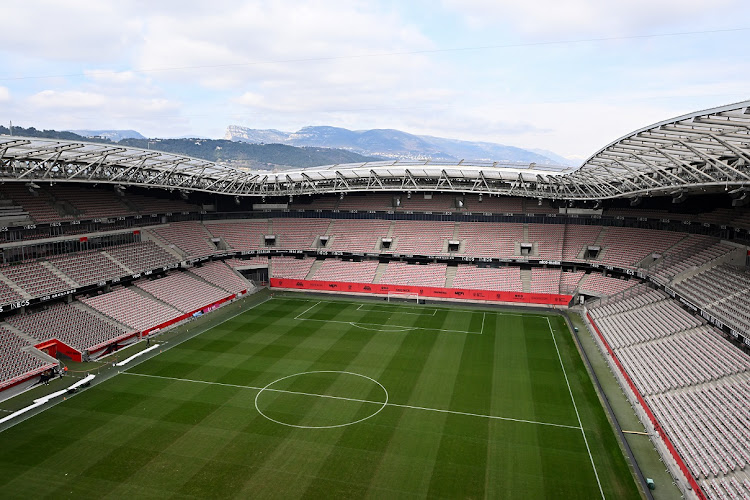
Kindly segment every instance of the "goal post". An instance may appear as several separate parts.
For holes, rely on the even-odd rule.
[[[404,292],[395,292],[389,291],[387,294],[387,301],[395,303],[411,303],[420,304],[420,297],[418,293]]]

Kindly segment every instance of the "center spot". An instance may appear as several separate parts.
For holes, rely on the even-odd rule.
[[[264,387],[255,395],[255,409],[265,418],[281,425],[299,428],[333,428],[356,424],[374,416],[386,406],[388,401],[388,393],[384,386],[372,378],[361,374],[343,371],[310,371],[290,375],[277,379]]]

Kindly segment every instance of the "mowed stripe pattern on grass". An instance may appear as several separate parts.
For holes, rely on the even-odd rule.
[[[276,298],[134,368],[131,372],[168,378],[119,376],[0,434],[0,490],[15,496],[46,495],[323,498],[372,497],[600,498],[600,494],[545,316],[499,314],[493,311]],[[565,428],[392,406],[355,425],[328,429],[293,428],[273,422],[256,412],[255,401],[259,386],[372,401],[383,401],[383,390],[352,375],[288,376],[310,371],[351,372],[375,379],[387,389],[390,403],[569,425]],[[552,322],[606,495],[621,498],[638,494],[575,349],[557,317]],[[264,391],[259,403],[279,420],[311,424],[358,420],[374,412],[370,403]],[[175,379],[188,379],[229,385],[204,384]]]

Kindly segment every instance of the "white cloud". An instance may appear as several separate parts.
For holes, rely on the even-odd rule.
[[[531,35],[573,35],[579,38],[587,36],[615,36],[643,34],[666,25],[674,25],[682,21],[699,19],[704,22],[719,11],[728,14],[732,9],[745,5],[741,0],[652,0],[631,0],[627,2],[594,0],[537,0],[525,2],[514,0],[443,0],[443,4],[474,26],[483,27],[502,25],[512,30]]]
[[[8,88],[6,87],[0,86],[0,102],[2,102],[9,101],[11,96],[10,97],[10,92]]]

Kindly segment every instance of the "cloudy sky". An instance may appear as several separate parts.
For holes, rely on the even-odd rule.
[[[150,137],[197,136],[220,138],[229,124],[294,131],[306,125],[332,125],[355,129],[394,128],[414,133],[548,149],[571,158],[584,158],[609,142],[641,126],[695,110],[750,99],[750,3],[745,0],[539,0],[397,0],[203,1],[43,1],[4,2],[0,47],[0,119],[5,124],[61,129],[134,129]]]

